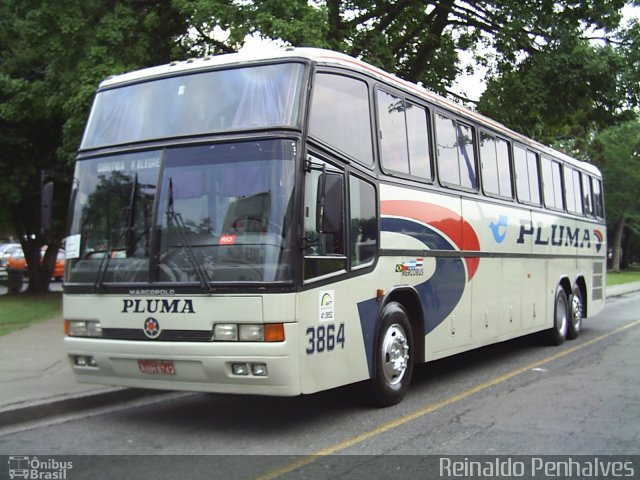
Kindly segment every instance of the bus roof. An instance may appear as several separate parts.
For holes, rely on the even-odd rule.
[[[100,88],[110,88],[123,84],[142,81],[154,78],[197,72],[223,66],[232,66],[261,61],[275,60],[302,59],[316,64],[341,67],[360,72],[418,96],[442,108],[454,111],[460,115],[510,137],[521,143],[534,147],[541,152],[562,160],[595,175],[600,176],[598,168],[591,164],[576,159],[514,131],[494,120],[447,99],[419,85],[404,80],[379,68],[345,54],[329,50],[313,48],[289,48],[276,48],[266,51],[248,51],[175,61],[165,65],[156,66],[109,77],[100,84]]]

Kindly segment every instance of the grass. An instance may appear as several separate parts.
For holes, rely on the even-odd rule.
[[[640,281],[640,265],[631,265],[628,269],[618,273],[610,272],[612,271],[607,272],[607,286],[613,286],[633,282]]]
[[[0,295],[0,335],[5,335],[9,333],[26,327],[34,323],[40,322],[61,315],[62,309],[62,296],[60,292],[37,295],[26,294],[6,295]]]

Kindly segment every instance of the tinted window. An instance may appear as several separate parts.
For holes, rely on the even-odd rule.
[[[514,160],[516,176],[516,185],[518,200],[528,203],[540,204],[539,178],[537,160],[537,154],[515,145],[514,150]]]
[[[582,195],[584,208],[584,212],[589,215],[594,215],[593,205],[591,185],[590,177],[587,175],[582,175]]]
[[[256,66],[191,74],[153,80],[101,91],[96,96],[82,143],[81,148],[91,148],[154,139],[241,129],[252,129],[279,126],[297,126],[301,89],[304,67],[300,64],[281,64],[277,65]]]
[[[600,218],[604,218],[604,210],[601,184],[600,180],[592,178],[593,203],[595,215]]]
[[[350,230],[351,260],[352,266],[364,265],[372,262],[375,256],[378,234],[378,228],[376,212],[376,201],[375,190],[373,185],[351,175],[350,180],[350,205],[351,209]]]
[[[468,188],[477,189],[477,179],[475,157],[473,145],[473,129],[452,119],[437,114],[436,121],[438,164],[440,179],[443,183]]]
[[[306,281],[311,278],[324,276],[346,269],[346,262],[344,236],[344,229],[338,232],[330,233],[319,231],[318,226],[319,221],[318,216],[318,192],[323,174],[343,174],[337,168],[318,159],[312,158],[312,170],[305,175],[304,222],[304,235],[305,241],[304,258],[304,277]],[[342,191],[337,194],[342,195]]]
[[[431,165],[429,153],[429,143],[427,113],[425,109],[401,98],[383,91],[378,91],[378,113],[380,128],[380,137],[381,159],[383,167],[388,170],[409,174],[423,178],[431,179]]]
[[[368,88],[365,82],[344,76],[329,74],[317,74],[311,106],[310,127],[310,133],[334,147],[361,162],[370,165],[373,161],[371,127]]]
[[[509,143],[482,131],[480,138],[481,168],[483,179],[484,191],[489,194],[512,198],[511,173],[511,168],[509,156]]]
[[[410,172],[412,175],[427,179],[432,178],[428,128],[427,111],[422,107],[408,103],[408,107],[406,111],[410,165]]]
[[[579,173],[573,169],[565,168],[565,181],[566,199],[567,211],[574,213],[583,213],[580,186]]]
[[[551,160],[547,158],[543,157],[541,162],[544,196],[544,205],[550,208],[563,209],[563,202],[561,172],[561,165],[557,162]]]
[[[409,154],[407,138],[407,129],[405,116],[406,104],[403,99],[379,90],[377,95],[378,103],[378,114],[380,125],[380,144],[382,165],[387,169],[408,174],[410,172],[409,167]]]

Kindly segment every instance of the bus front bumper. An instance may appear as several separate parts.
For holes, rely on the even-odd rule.
[[[231,342],[169,342],[129,341],[70,337],[65,337],[65,347],[78,382],[153,389],[284,396],[295,396],[301,393],[298,358],[293,347],[294,325],[287,325],[287,341],[275,343]]]

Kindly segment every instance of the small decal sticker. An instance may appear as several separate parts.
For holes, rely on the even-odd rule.
[[[319,291],[319,321],[321,322],[334,321],[334,290],[328,291]]]
[[[403,264],[397,264],[395,269],[396,273],[400,273],[404,276],[423,276],[424,274],[423,261],[425,260],[422,258],[417,258],[401,263]]]
[[[65,244],[65,259],[74,259],[80,257],[81,239],[81,234],[69,235],[71,236],[66,237]]]

